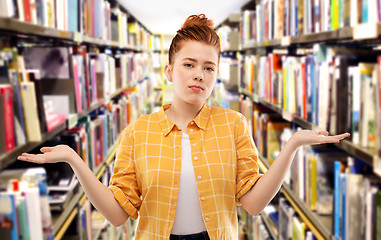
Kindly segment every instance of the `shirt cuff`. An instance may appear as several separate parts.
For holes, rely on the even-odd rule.
[[[121,189],[115,186],[110,186],[108,187],[113,193],[114,197],[129,216],[134,220],[136,220],[138,217],[138,209],[132,204],[128,198],[121,190]]]
[[[258,180],[264,175],[262,174],[257,174],[254,176],[246,182],[239,192],[236,195],[236,200],[239,204],[240,201],[240,198],[253,187]]]

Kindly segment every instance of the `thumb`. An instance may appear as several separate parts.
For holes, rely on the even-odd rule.
[[[43,147],[39,150],[44,153],[52,151],[54,147]]]

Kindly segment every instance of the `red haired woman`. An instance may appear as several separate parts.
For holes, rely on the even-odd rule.
[[[213,22],[202,14],[190,16],[173,39],[169,51],[169,63],[165,68],[166,77],[173,83],[174,91],[172,104],[163,106],[159,112],[144,116],[131,123],[122,133],[117,147],[114,172],[109,187],[105,187],[86,166],[77,154],[67,146],[46,147],[41,149],[43,154],[34,155],[25,153],[17,159],[41,163],[63,161],[69,163],[75,172],[90,201],[113,225],[121,225],[130,217],[134,219],[140,216],[135,239],[238,239],[238,228],[236,204],[240,204],[250,213],[257,216],[279,190],[283,180],[298,147],[303,145],[338,142],[350,134],[328,136],[328,132],[299,131],[293,135],[266,174],[260,175],[257,164],[258,154],[245,119],[240,113],[227,109],[209,106],[206,101],[215,86],[220,57],[220,39],[213,29]]]

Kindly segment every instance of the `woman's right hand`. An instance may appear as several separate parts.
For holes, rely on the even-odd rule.
[[[43,147],[39,150],[43,153],[41,154],[34,154],[24,153],[16,158],[20,160],[37,163],[41,164],[44,163],[48,163],[65,162],[69,163],[75,159],[79,157],[78,155],[73,149],[66,145],[56,145],[58,146],[50,147]]]

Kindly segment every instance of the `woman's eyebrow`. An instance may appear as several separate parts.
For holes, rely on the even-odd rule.
[[[199,62],[195,59],[190,57],[187,57],[183,58],[183,61],[186,60],[194,62]],[[212,65],[217,66],[215,65],[217,64],[212,61],[206,61],[203,63]]]

